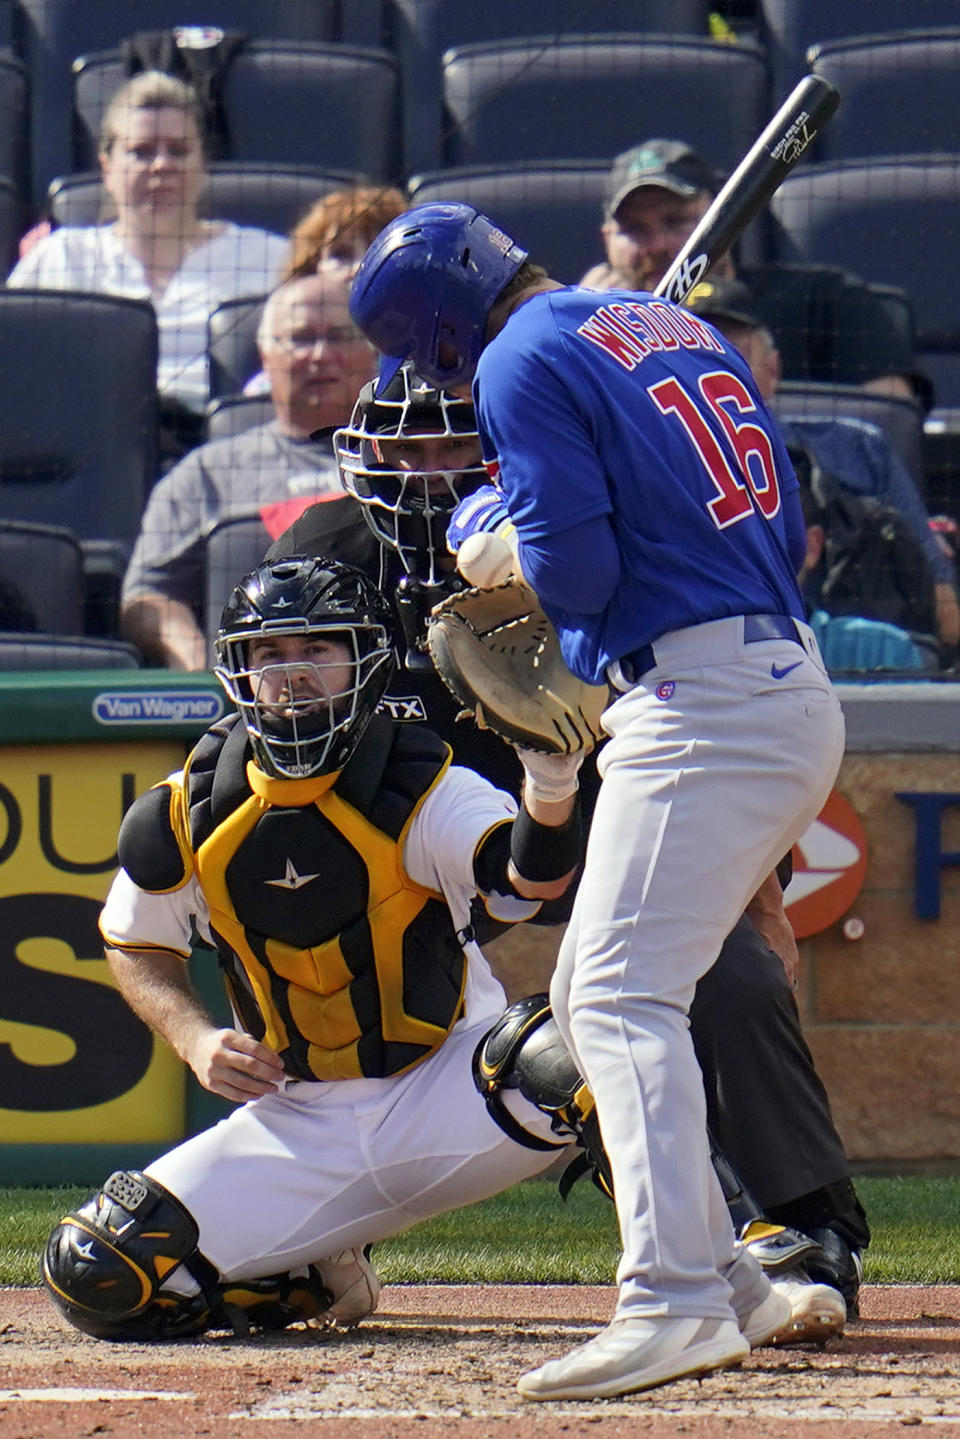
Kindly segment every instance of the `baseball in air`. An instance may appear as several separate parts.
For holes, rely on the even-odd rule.
[[[457,550],[457,568],[469,585],[479,588],[489,588],[505,582],[515,570],[515,554],[508,542],[494,532],[479,532],[468,536]]]
[[[844,922],[843,929],[843,934],[846,939],[852,941],[857,941],[861,939],[865,932],[865,925],[863,920],[855,916],[851,916]]]

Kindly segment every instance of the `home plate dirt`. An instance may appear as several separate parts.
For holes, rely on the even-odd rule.
[[[473,1439],[600,1439],[688,1435],[695,1439],[795,1439],[815,1425],[810,1439],[865,1439],[918,1427],[960,1437],[960,1287],[867,1286],[862,1293],[862,1318],[826,1347],[757,1350],[740,1370],[674,1384],[623,1400],[529,1404],[513,1388],[519,1374],[595,1333],[613,1312],[613,1288],[577,1286],[386,1287],[375,1317],[351,1334],[328,1334],[304,1328],[247,1340],[217,1335],[178,1345],[110,1345],[67,1329],[38,1290],[0,1290],[0,1437],[14,1439],[64,1439],[69,1436],[164,1439],[196,1434],[218,1439],[334,1439],[426,1439],[457,1434]]]

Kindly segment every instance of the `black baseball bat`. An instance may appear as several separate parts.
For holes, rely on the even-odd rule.
[[[772,196],[838,108],[841,96],[836,88],[820,76],[810,74],[802,78],[730,176],[654,291],[657,295],[681,303],[714,263],[725,253]]]

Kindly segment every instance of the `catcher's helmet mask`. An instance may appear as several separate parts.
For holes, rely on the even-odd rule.
[[[405,358],[411,360],[417,373],[436,387],[451,389],[471,382],[483,347],[487,318],[493,303],[526,259],[528,253],[480,212],[468,205],[433,203],[415,207],[389,223],[370,245],[352,283],[349,308],[356,324],[380,353],[390,358],[382,368],[377,394],[384,392]]]
[[[376,395],[376,381],[361,390],[349,423],[335,432],[334,443],[344,487],[362,506],[364,518],[377,540],[398,554],[405,573],[429,588],[443,586],[452,566],[446,547],[446,533],[450,515],[462,499],[487,481],[480,455],[480,441],[472,402],[435,388],[418,377],[409,363],[403,365],[381,395]],[[423,472],[393,467],[379,444],[411,437],[475,441],[475,459],[457,468]],[[443,481],[440,486],[428,483],[427,474]]]
[[[216,643],[218,678],[238,710],[249,735],[256,763],[264,772],[278,778],[304,778],[336,772],[349,760],[388,686],[396,662],[395,625],[391,609],[371,581],[355,567],[328,560],[296,557],[260,565],[240,582],[225,606]],[[252,668],[249,661],[251,640],[285,637],[320,637],[343,646],[347,654],[320,660],[272,661]],[[334,669],[348,674],[345,688],[327,683]]]

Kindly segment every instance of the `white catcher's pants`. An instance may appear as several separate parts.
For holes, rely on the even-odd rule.
[[[730,1318],[731,1288],[721,1273],[735,1252],[731,1220],[709,1160],[702,1081],[689,1032],[687,1015],[697,981],[709,968],[758,885],[818,814],[834,781],[843,752],[843,719],[810,631],[801,625],[806,648],[785,639],[743,644],[742,619],[729,619],[674,632],[655,643],[656,668],[608,708],[603,723],[611,736],[599,759],[603,781],[590,832],[585,868],[550,992],[556,1019],[592,1090],[613,1173],[623,1251],[618,1273],[618,1313]]]
[[[227,1279],[240,1279],[287,1271],[323,1257],[392,1236],[433,1215],[482,1200],[544,1170],[560,1152],[528,1150],[507,1137],[490,1118],[471,1078],[471,1058],[477,1043],[498,1016],[494,1014],[470,1026],[461,1020],[438,1052],[410,1072],[397,1078],[326,1083],[289,1082],[284,1093],[265,1096],[241,1107],[211,1129],[192,1138],[151,1164],[146,1171],[184,1202],[200,1226],[199,1247]],[[548,1118],[518,1096],[524,1125],[552,1140]]]

